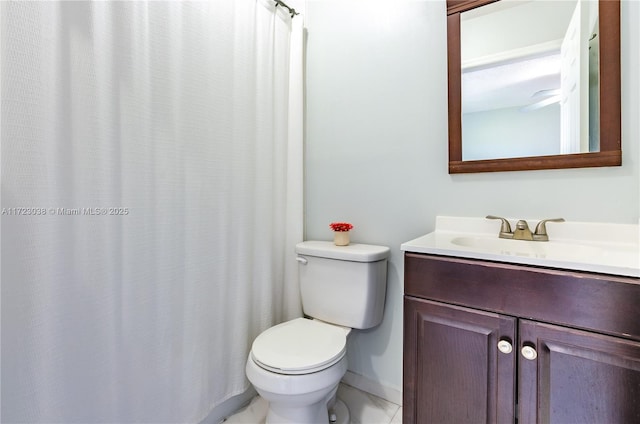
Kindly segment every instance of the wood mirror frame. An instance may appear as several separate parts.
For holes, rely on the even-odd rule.
[[[468,173],[572,168],[592,167],[620,166],[622,162],[621,141],[621,78],[620,55],[620,0],[599,0],[600,59],[600,151],[596,152],[496,159],[462,161],[462,154],[461,43],[460,31],[461,13],[500,0],[447,0],[448,62],[448,118],[449,140],[449,174]]]

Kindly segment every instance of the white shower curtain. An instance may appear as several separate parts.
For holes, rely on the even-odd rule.
[[[291,40],[292,18],[271,0],[225,0],[202,2],[2,2],[1,111],[2,218],[1,237],[1,391],[2,423],[197,423],[223,401],[249,388],[243,369],[253,338],[269,325],[300,315],[293,245],[302,238],[302,142],[301,25]],[[296,49],[290,62],[290,45]]]

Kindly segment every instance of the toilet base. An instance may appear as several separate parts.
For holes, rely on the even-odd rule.
[[[329,424],[329,418],[328,408],[333,407],[338,386],[347,369],[347,359],[344,355],[338,362],[323,370],[309,374],[289,375],[273,373],[258,366],[250,356],[247,361],[246,370],[247,376],[260,396],[267,400],[269,405],[265,424]]]
[[[329,424],[350,424],[350,413],[348,408],[344,402],[340,399],[336,398],[334,405],[329,409]],[[335,418],[335,420],[332,419]]]
[[[320,391],[308,394],[304,397],[307,401],[298,403],[292,402],[290,397],[284,398],[280,398],[285,402],[279,402],[270,393],[269,406],[266,418],[266,424],[295,424],[330,424],[330,418],[329,405],[333,404],[334,406],[338,404],[335,395],[338,387],[337,386],[322,398],[322,400],[311,403],[308,402],[309,399],[316,398],[325,391]]]
[[[269,406],[268,402],[260,396],[256,396],[247,407],[232,416],[224,420],[225,424],[245,424],[249,423],[262,424],[266,424],[266,417]],[[327,423],[332,424],[350,424],[350,413],[348,408],[342,400],[336,399],[333,405],[329,409],[329,414],[327,418]],[[334,414],[335,421],[330,420]]]

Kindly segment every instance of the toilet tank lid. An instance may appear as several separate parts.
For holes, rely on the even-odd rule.
[[[390,251],[389,247],[363,244],[350,244],[347,246],[336,246],[332,241],[306,241],[296,244],[296,253],[304,255],[333,259],[360,262],[373,262],[387,259]]]

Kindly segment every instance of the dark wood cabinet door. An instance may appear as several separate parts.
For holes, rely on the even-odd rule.
[[[515,367],[516,349],[509,353],[502,353],[498,348],[498,341],[504,340],[515,343],[516,318],[405,296],[403,424],[420,423],[456,424],[473,423],[513,423],[515,403]]]
[[[531,423],[588,424],[640,423],[640,342],[525,320],[521,320],[519,327],[520,341],[518,346],[529,345],[535,348],[537,356],[534,360],[526,360],[521,353],[518,359],[520,423],[527,424]]]

